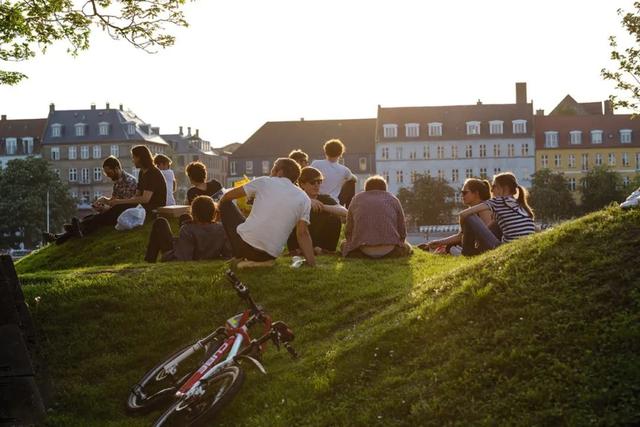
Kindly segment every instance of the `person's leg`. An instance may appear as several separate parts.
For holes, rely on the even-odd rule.
[[[145,256],[145,261],[153,263],[156,262],[158,255],[160,251],[164,252],[173,249],[173,237],[169,223],[166,219],[161,217],[156,219],[153,224]]]
[[[83,234],[89,234],[102,227],[116,225],[118,217],[128,208],[136,207],[138,205],[129,204],[124,205],[117,205],[101,213],[90,215],[82,219],[79,226]]]
[[[475,231],[469,227],[466,227],[463,223],[462,228],[463,233],[462,236],[462,255],[467,256],[472,256],[476,255],[480,253],[479,249],[476,247],[476,243],[477,239],[476,238]]]
[[[314,247],[319,247],[326,251],[335,252],[338,242],[342,225],[339,218],[327,214],[325,215],[319,215],[315,223],[310,224],[309,229]]]
[[[338,197],[340,204],[347,208],[348,208],[350,203],[356,192],[356,180],[350,180],[345,183],[342,187],[340,193]]]
[[[475,239],[478,243],[478,248],[479,252],[483,252],[487,250],[493,249],[501,244],[501,243],[484,223],[477,215],[470,215],[462,221],[463,231],[463,241],[465,235],[470,236],[472,233],[475,237]]]
[[[230,201],[227,201],[219,205],[219,210],[222,224],[232,248],[232,253],[235,258],[241,258],[242,249],[246,244],[237,232],[238,225],[244,223],[246,219],[234,203]]]

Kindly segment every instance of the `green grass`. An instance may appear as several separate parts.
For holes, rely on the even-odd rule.
[[[244,388],[219,421],[224,425],[290,426],[307,425],[628,425],[640,423],[640,264],[637,259],[640,245],[640,211],[624,212],[611,208],[470,260],[419,253],[407,260],[371,261],[322,257],[317,269],[290,269],[285,258],[273,268],[239,272],[239,277],[248,283],[256,299],[278,319],[284,320],[297,332],[295,345],[302,357],[296,362],[270,348],[263,360],[269,372],[266,377],[249,367]],[[129,387],[163,355],[214,328],[242,307],[221,275],[227,266],[222,262],[147,265],[134,263],[66,269],[62,259],[46,263],[51,271],[40,270],[38,257],[48,256],[46,250],[20,262],[18,266],[53,377],[56,404],[47,420],[51,426],[148,425],[157,413],[145,418],[127,418],[123,409]]]

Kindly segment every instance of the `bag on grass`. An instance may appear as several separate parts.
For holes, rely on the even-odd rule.
[[[146,212],[144,208],[140,205],[136,207],[127,209],[121,213],[117,220],[117,224],[115,225],[115,229],[119,231],[129,230],[143,225],[146,216]]]

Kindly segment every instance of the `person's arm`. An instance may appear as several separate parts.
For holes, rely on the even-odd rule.
[[[465,218],[471,215],[479,213],[485,211],[490,210],[490,208],[487,204],[483,203],[478,203],[480,204],[475,205],[464,210],[459,213],[459,217],[461,221]]]
[[[106,203],[112,206],[127,204],[147,204],[150,200],[153,195],[153,191],[145,190],[140,194],[128,199],[111,199]]]
[[[420,248],[425,247],[431,249],[435,248],[442,245],[450,245],[460,244],[462,241],[462,233],[460,232],[456,234],[442,239],[438,239],[428,242],[419,245]]]
[[[173,187],[172,185],[173,189],[172,191],[174,194],[177,190],[177,182],[174,176],[173,183]]]
[[[174,244],[174,255],[177,260],[182,261],[191,261],[195,259],[195,254],[196,246],[195,239],[193,235],[193,230],[189,230],[189,227],[197,227],[197,225],[186,225],[181,227],[178,239]]]
[[[323,211],[341,218],[345,218],[347,217],[348,209],[341,205],[329,205],[323,204]]]
[[[395,201],[397,213],[397,224],[398,232],[400,236],[403,241],[406,239],[407,233],[406,228],[405,217],[403,209],[401,204],[397,198],[396,197]]]
[[[301,251],[303,255],[306,259],[307,264],[312,267],[316,265],[315,260],[315,255],[312,240],[308,228],[308,224],[303,220],[298,220],[296,227],[296,237]]]
[[[233,200],[247,196],[246,195],[246,194],[243,186],[235,188],[234,188],[225,193],[224,194],[220,200],[219,204],[223,204],[224,202]]]

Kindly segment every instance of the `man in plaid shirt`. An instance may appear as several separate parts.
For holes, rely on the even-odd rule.
[[[109,206],[106,202],[111,199],[128,199],[135,196],[137,188],[137,179],[123,170],[118,159],[112,156],[110,156],[104,160],[103,165],[104,174],[113,181],[113,189],[111,198],[101,197],[96,200],[93,204],[93,206],[98,212],[102,212],[109,208]]]

